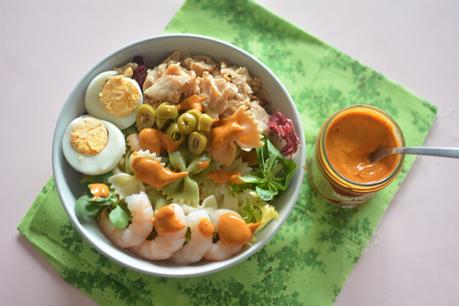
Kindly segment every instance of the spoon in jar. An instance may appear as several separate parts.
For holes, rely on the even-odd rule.
[[[397,154],[408,154],[421,155],[436,156],[454,158],[459,158],[459,147],[379,147],[378,149],[369,155],[369,161],[373,163],[378,161],[390,155]]]

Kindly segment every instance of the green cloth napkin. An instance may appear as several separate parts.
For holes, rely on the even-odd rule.
[[[44,187],[19,226],[19,230],[41,253],[66,281],[77,287],[103,305],[206,305],[211,304],[272,305],[329,305],[333,303],[345,280],[362,252],[395,193],[414,161],[413,157],[407,156],[402,170],[396,182],[381,192],[363,207],[356,209],[340,209],[325,202],[312,191],[306,179],[299,199],[292,213],[280,231],[268,245],[245,262],[227,270],[208,276],[189,279],[170,279],[151,277],[130,271],[110,261],[93,249],[72,227],[61,205],[52,178]],[[232,1],[188,0],[166,28],[166,32],[198,33],[219,38],[240,46],[256,56],[273,70],[286,86],[293,97],[303,120],[309,156],[318,128],[331,113],[351,104],[362,103],[372,104],[386,110],[400,124],[408,145],[421,145],[435,117],[436,107],[413,95],[384,77],[250,1]]]

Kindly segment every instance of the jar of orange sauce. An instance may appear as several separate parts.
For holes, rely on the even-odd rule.
[[[364,203],[368,200],[378,191],[386,187],[394,180],[400,169],[404,159],[404,155],[392,155],[373,163],[369,162],[368,156],[381,146],[405,146],[403,135],[397,123],[387,114],[378,108],[366,105],[356,105],[341,110],[329,117],[320,129],[314,148],[312,160],[310,164],[309,175],[310,182],[317,193],[330,202],[345,207],[354,207]]]

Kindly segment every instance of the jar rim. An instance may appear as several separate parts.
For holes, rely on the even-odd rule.
[[[380,180],[368,182],[367,183],[357,182],[345,177],[341,174],[335,168],[329,160],[325,145],[326,139],[327,131],[331,123],[337,116],[347,111],[354,109],[360,108],[369,109],[378,113],[388,120],[394,128],[397,136],[400,140],[401,146],[405,146],[405,139],[402,131],[400,127],[391,116],[381,109],[377,107],[371,105],[363,104],[355,104],[342,109],[336,112],[329,117],[324,125],[322,132],[320,136],[320,142],[321,150],[325,159],[326,164],[328,165],[333,172],[335,174],[342,180],[347,183],[360,187],[369,188],[377,186],[382,185],[393,179],[398,173],[402,167],[405,155],[401,154],[396,166],[392,172],[384,178]]]

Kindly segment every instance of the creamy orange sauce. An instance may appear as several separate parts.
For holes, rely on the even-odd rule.
[[[211,148],[210,152],[214,159],[226,165],[230,165],[236,157],[237,151],[236,143],[241,148],[247,150],[262,146],[261,135],[257,125],[253,119],[246,110],[246,107],[241,106],[234,114],[220,121],[219,125],[211,130]]]
[[[170,170],[164,166],[157,161],[146,158],[136,157],[138,158],[134,158],[131,164],[132,169],[138,179],[156,189],[159,189],[188,175],[188,172],[175,172]]]
[[[244,244],[249,243],[251,239],[253,234],[251,230],[244,220],[237,215],[233,213],[225,213],[220,216],[217,229],[219,236],[220,240],[227,243],[234,244]]]
[[[199,170],[203,170],[209,167],[210,163],[207,161],[202,161],[197,163],[197,167]]]
[[[160,130],[152,128],[145,128],[140,131],[139,136],[139,142],[142,149],[147,150],[158,155],[162,152],[166,152],[170,153],[175,151],[179,148],[179,144],[175,142],[167,135],[161,132]]]
[[[202,102],[206,99],[204,96],[196,95],[192,95],[180,103],[180,109],[183,110],[187,110],[194,109],[199,111],[202,112]]]
[[[393,123],[375,111],[364,109],[352,109],[339,115],[330,123],[325,136],[325,149],[328,159],[335,170],[344,177],[352,181],[360,183],[368,183],[382,180],[389,176],[395,169],[400,159],[400,155],[393,155],[371,164],[368,160],[369,155],[381,146],[387,147],[400,146],[401,144],[396,134]]]
[[[232,141],[238,137],[245,129],[236,122],[230,121],[225,124],[212,129],[212,148],[216,150],[224,148],[228,143],[228,142]]]
[[[94,184],[89,184],[88,187],[91,193],[94,197],[95,198],[105,198],[109,196],[109,188],[106,184],[100,183],[92,183]]]
[[[201,234],[207,237],[212,236],[214,232],[214,226],[211,221],[207,218],[201,218],[199,224],[198,223],[198,228]]]
[[[145,128],[140,131],[139,136],[139,142],[142,149],[147,150],[148,150],[152,153],[160,154],[162,150],[162,143],[161,145],[162,134],[159,130],[152,128]]]
[[[184,228],[185,224],[180,221],[176,216],[173,207],[168,205],[161,208],[155,212],[154,226],[157,232],[160,233],[176,232]]]
[[[240,177],[240,173],[235,171],[230,171],[232,172],[221,170],[217,170],[208,174],[208,178],[210,179],[217,184],[225,184],[230,182],[235,184],[239,184],[243,182],[238,178]]]
[[[259,222],[255,223],[249,223],[248,226],[252,233],[256,233],[255,232],[261,224],[262,223]]]

